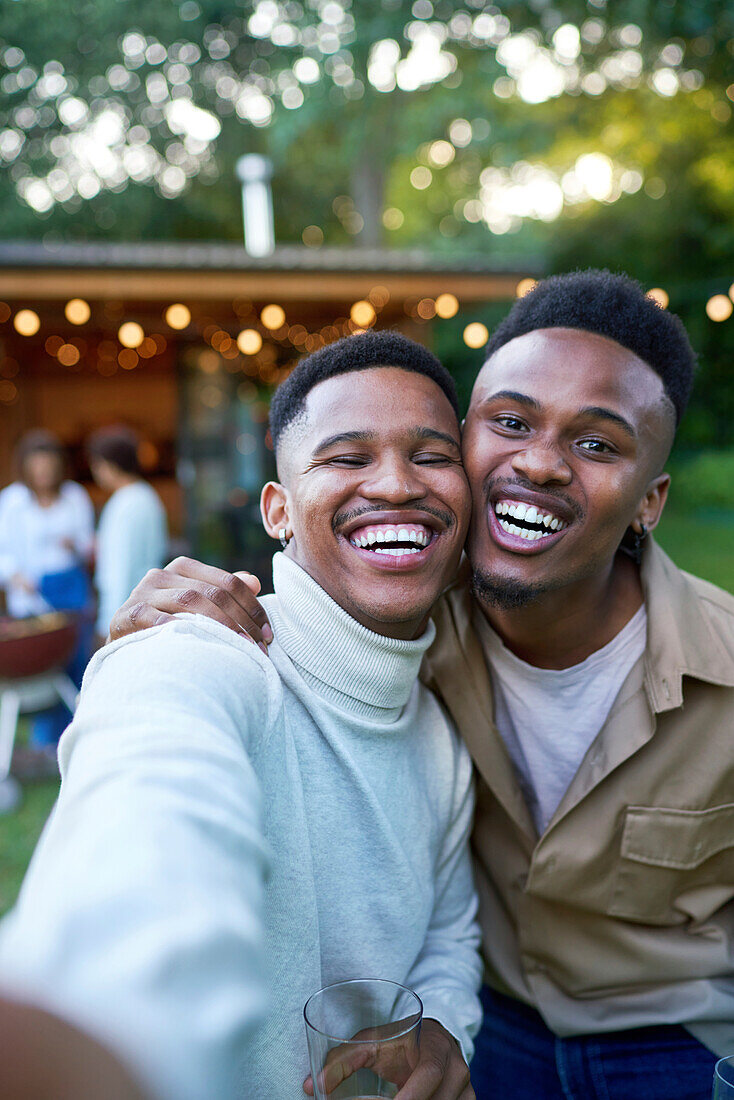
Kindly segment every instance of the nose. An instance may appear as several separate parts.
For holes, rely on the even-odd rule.
[[[367,499],[384,501],[390,503],[402,503],[423,498],[426,494],[426,487],[420,475],[420,469],[412,463],[396,457],[384,457],[362,484],[361,492]]]
[[[553,444],[547,441],[535,440],[524,449],[516,453],[512,460],[512,466],[515,472],[538,485],[553,483],[565,485],[569,484],[572,479],[572,471],[559,449]]]

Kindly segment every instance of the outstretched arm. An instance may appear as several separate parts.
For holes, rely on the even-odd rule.
[[[269,708],[264,660],[252,647],[227,635],[221,628],[186,618],[107,647],[92,660],[75,719],[60,743],[62,785],[59,799],[36,851],[16,907],[0,930],[0,977],[9,991],[59,1015],[95,1038],[130,1065],[153,1094],[163,1100],[233,1097],[240,1057],[263,1015],[262,916],[266,855],[260,827],[260,791],[248,754],[249,742],[267,733]]]

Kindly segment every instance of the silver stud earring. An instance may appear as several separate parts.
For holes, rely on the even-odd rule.
[[[284,550],[287,548],[289,541],[285,528],[281,528],[278,535],[281,545]]]

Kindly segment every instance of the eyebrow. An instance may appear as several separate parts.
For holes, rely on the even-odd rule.
[[[579,416],[586,416],[606,420],[617,425],[634,439],[637,434],[632,424],[618,413],[601,406],[586,406],[579,410]],[[537,411],[541,410],[540,402],[526,394],[510,390],[502,390],[489,395],[485,400],[485,404],[498,399],[510,400]]]
[[[356,442],[373,443],[377,437],[377,433],[370,431],[360,431],[356,430],[337,433],[327,437],[318,444],[313,451],[314,456],[318,455],[335,445],[342,443]],[[460,444],[458,440],[449,434],[430,427],[419,427],[411,430],[410,435],[416,440],[440,440],[449,444],[460,451]]]
[[[528,395],[523,394],[517,391],[507,390],[501,390],[489,395],[485,400],[485,404],[498,399],[507,400],[511,400],[528,407],[539,411],[541,408],[540,402]]]
[[[594,406],[589,406],[580,409],[580,415],[585,416],[590,416],[612,422],[623,429],[631,437],[635,439],[637,434],[632,424],[621,415],[604,407]]]

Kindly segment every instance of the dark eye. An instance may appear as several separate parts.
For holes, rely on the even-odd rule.
[[[613,454],[614,450],[609,444],[602,440],[596,439],[587,439],[579,442],[578,446],[582,449],[593,454]]]
[[[516,431],[523,430],[525,426],[524,422],[518,417],[508,414],[503,414],[495,417],[495,423],[510,431]]]

